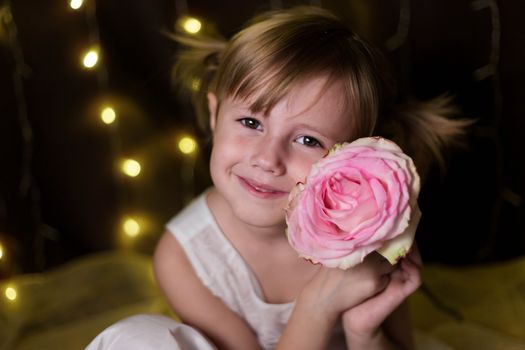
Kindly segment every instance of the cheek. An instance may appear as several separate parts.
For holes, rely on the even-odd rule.
[[[248,144],[243,139],[224,132],[214,133],[213,143],[210,161],[210,170],[214,169],[217,170],[220,168],[231,166],[236,163],[243,161],[247,157]]]
[[[221,159],[219,149],[214,146],[211,153],[210,157],[209,168],[211,178],[214,184],[217,184],[217,182],[220,178],[219,174],[223,172],[220,170],[224,167],[223,163],[224,163]]]
[[[308,158],[298,159],[294,161],[294,165],[292,169],[289,168],[290,173],[295,182],[293,183],[295,184],[298,182],[304,182],[306,178],[310,172],[312,165],[322,158],[320,157],[318,158]]]
[[[232,150],[233,152],[246,149],[250,146],[251,138],[245,135],[237,129],[235,127],[228,129],[225,127],[221,127],[214,133],[213,142],[214,142],[213,146],[219,148],[223,151],[227,151]]]

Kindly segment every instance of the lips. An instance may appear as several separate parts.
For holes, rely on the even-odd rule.
[[[280,197],[287,196],[288,192],[280,190],[271,186],[257,182],[257,181],[252,180],[238,176],[240,182],[244,189],[245,189],[251,194],[259,198],[268,199],[278,198]]]

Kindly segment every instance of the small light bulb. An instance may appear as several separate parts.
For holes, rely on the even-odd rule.
[[[116,114],[115,110],[111,107],[105,107],[101,112],[100,117],[102,121],[106,124],[112,124],[116,119]]]
[[[70,0],[70,7],[75,10],[77,10],[81,8],[84,2],[83,0]]]
[[[201,81],[199,78],[194,78],[191,83],[191,89],[194,91],[198,91],[200,89]]]
[[[178,145],[179,150],[184,154],[191,154],[195,152],[197,148],[197,143],[193,138],[188,136],[184,136],[179,140]]]
[[[199,32],[200,31],[202,27],[202,23],[197,19],[192,17],[189,17],[184,20],[182,25],[185,31],[191,34],[195,34]]]
[[[135,160],[131,159],[127,159],[122,162],[121,168],[124,173],[125,174],[131,177],[135,177],[139,175],[141,171],[141,166],[139,162]]]
[[[89,69],[94,68],[97,64],[99,59],[99,55],[97,50],[91,49],[84,55],[83,59],[83,63],[84,67]]]
[[[0,243],[0,260],[3,258],[4,254],[4,250],[2,245]]]
[[[17,299],[17,292],[15,288],[13,287],[7,287],[4,292],[5,296],[9,301],[13,301]]]
[[[139,234],[141,229],[139,223],[135,220],[131,218],[127,218],[123,223],[123,229],[127,236],[134,237]]]

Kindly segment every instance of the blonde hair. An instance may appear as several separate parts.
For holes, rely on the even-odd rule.
[[[349,108],[349,127],[352,131],[352,139],[376,134],[394,139],[407,153],[412,155],[421,172],[425,172],[429,165],[428,154],[443,165],[442,148],[460,136],[467,123],[448,118],[454,109],[447,107],[448,100],[444,98],[424,104],[411,103],[406,110],[397,110],[393,116],[383,118],[385,106],[394,96],[394,87],[384,56],[371,45],[354,33],[334,15],[324,9],[308,6],[301,6],[290,9],[268,12],[256,17],[228,41],[218,39],[175,36],[176,41],[186,46],[186,50],[182,50],[174,67],[174,78],[185,87],[190,82],[198,80],[198,89],[192,89],[192,96],[200,126],[208,129],[207,92],[214,92],[220,102],[226,96],[250,101],[250,109],[254,112],[268,112],[280,100],[299,84],[312,77],[327,76],[327,85],[337,80],[342,82],[345,90],[346,104]],[[408,129],[415,137],[406,134]]]

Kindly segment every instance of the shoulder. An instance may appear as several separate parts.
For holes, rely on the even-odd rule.
[[[226,306],[220,298],[215,297],[199,278],[186,254],[178,241],[168,230],[162,236],[158,244],[153,257],[154,271],[159,285],[172,309],[184,322],[199,329],[212,339],[215,344],[225,349],[260,349],[255,336],[244,320]]]
[[[162,281],[175,274],[183,278],[189,274],[196,275],[196,271],[192,265],[193,260],[192,253],[192,242],[199,238],[199,234],[206,230],[209,226],[211,221],[208,212],[206,201],[206,196],[207,190],[191,202],[182,210],[167,222],[165,231],[158,242],[153,257],[153,261],[155,272],[162,288]]]
[[[153,262],[154,270],[159,286],[167,298],[170,305],[178,315],[185,321],[190,320],[196,315],[206,315],[205,309],[201,310],[203,305],[211,306],[211,309],[222,308],[221,306],[214,303],[220,299],[215,298],[206,286],[202,283],[180,244],[174,236],[169,232],[165,232],[160,239],[153,256]]]
[[[216,235],[214,222],[206,202],[207,190],[196,198],[166,224],[166,230],[159,239],[153,255],[153,267],[159,285],[173,308],[179,313],[200,298],[212,298],[212,293],[209,289],[210,278],[206,265],[210,259],[209,255],[213,255],[213,251],[209,245]]]
[[[176,215],[167,222],[166,229],[174,235],[182,243],[190,237],[213,223],[213,220],[206,201],[207,191],[197,197]]]

